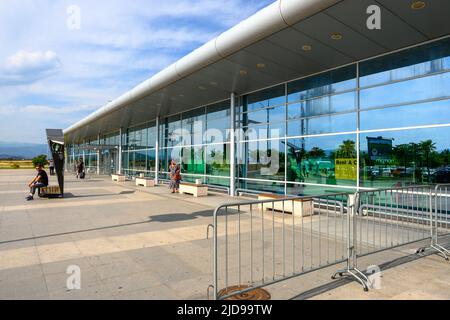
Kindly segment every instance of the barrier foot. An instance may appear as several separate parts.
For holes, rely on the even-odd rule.
[[[450,251],[438,244],[433,244],[435,245],[431,245],[431,248],[437,251],[439,255],[441,255],[446,261],[450,261],[449,260]]]
[[[332,277],[333,280],[335,280],[339,277],[344,277],[344,276],[352,278],[359,282],[362,286],[365,292],[369,292],[369,285],[370,281],[367,276],[358,269],[356,268],[351,268],[353,269],[348,269],[338,270]]]
[[[211,294],[210,296],[211,289],[214,289],[214,285],[210,285],[209,287],[208,285],[207,292],[207,299],[208,301],[211,300]]]

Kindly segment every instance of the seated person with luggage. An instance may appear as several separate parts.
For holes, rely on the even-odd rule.
[[[48,176],[42,165],[37,165],[36,168],[37,174],[35,178],[30,182],[28,186],[30,187],[30,193],[26,200],[29,201],[33,200],[34,198],[35,193],[37,189],[40,189],[48,186],[49,181],[48,180]]]

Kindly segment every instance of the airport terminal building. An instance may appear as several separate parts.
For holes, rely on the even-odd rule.
[[[354,191],[360,188],[375,188],[450,181],[450,0],[279,0],[224,33],[64,131],[66,147],[66,169],[71,170],[78,159],[83,158],[89,171],[98,174],[122,173],[131,177],[144,174],[157,180],[167,180],[169,160],[175,160],[181,165],[184,182],[202,179],[205,184],[229,189],[231,196],[238,191],[258,191],[292,195],[305,195]],[[369,28],[368,19],[380,9],[381,29]]]

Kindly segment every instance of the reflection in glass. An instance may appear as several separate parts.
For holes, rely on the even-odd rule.
[[[440,183],[450,183],[449,165],[450,163],[450,142],[448,138],[450,135],[450,127],[439,128],[385,132],[375,134],[365,134],[361,136],[361,185],[365,187],[377,188],[417,184]]]
[[[285,153],[284,140],[270,140],[266,141],[245,142],[238,145],[239,163],[239,177],[255,179],[276,180],[285,180]]]
[[[276,106],[281,105],[286,103],[285,89],[285,85],[281,85],[275,87],[256,92],[244,97],[244,111],[252,111],[272,106]]]
[[[356,185],[357,175],[357,168],[356,135],[340,135],[335,136],[295,139],[291,139],[287,141],[288,153],[287,181],[298,182],[305,182],[318,184],[341,185]]]
[[[450,38],[439,41],[388,55],[363,62],[360,65],[360,86],[363,87],[377,85],[401,80],[430,74],[450,70]]]
[[[361,112],[361,129],[364,130],[398,128],[412,126],[439,124],[443,124],[450,123],[450,100],[441,100],[427,103],[409,105],[398,107],[385,108]]]
[[[324,73],[315,76],[309,77],[288,83],[288,102],[290,103],[314,98],[345,91],[356,89],[357,84],[356,79],[356,65],[352,65]]]
[[[201,146],[199,147],[186,147],[182,148],[181,160],[182,168],[182,173],[199,174],[205,174],[205,167],[203,151],[203,147]]]
[[[433,76],[395,83],[389,85],[361,90],[361,109],[365,109],[397,104],[406,104],[418,101],[441,98],[446,98],[450,97],[450,93],[448,89],[450,86],[450,72],[448,73],[440,74]]]
[[[348,132],[355,131],[357,124],[357,113],[350,113],[348,114],[316,117],[290,121],[288,123],[288,136],[292,137],[310,135],[330,133],[344,132]]]
[[[229,176],[230,172],[230,168],[229,161],[227,157],[229,149],[229,144],[223,145],[211,145],[206,147],[206,174],[214,176]]]

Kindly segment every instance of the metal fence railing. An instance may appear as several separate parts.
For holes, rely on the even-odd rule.
[[[343,193],[310,197],[274,197],[266,200],[239,202],[222,205],[215,210],[213,224],[209,226],[213,231],[213,283],[209,288],[214,290],[214,299],[224,299],[324,268],[347,262],[345,269],[337,271],[333,277],[348,275],[360,282],[364,289],[369,290],[370,282],[366,275],[357,268],[358,259],[367,255],[424,240],[431,239],[431,247],[447,258],[448,251],[440,243],[443,236],[450,234],[449,208],[450,188],[448,184],[434,187],[422,186],[365,191],[360,191],[353,195]]]
[[[450,255],[450,251],[442,246],[442,238],[446,236],[450,235],[450,184],[440,184],[435,187],[434,198],[434,216],[432,220],[432,227],[431,236],[432,238],[431,247],[437,251],[442,255],[448,260]]]

